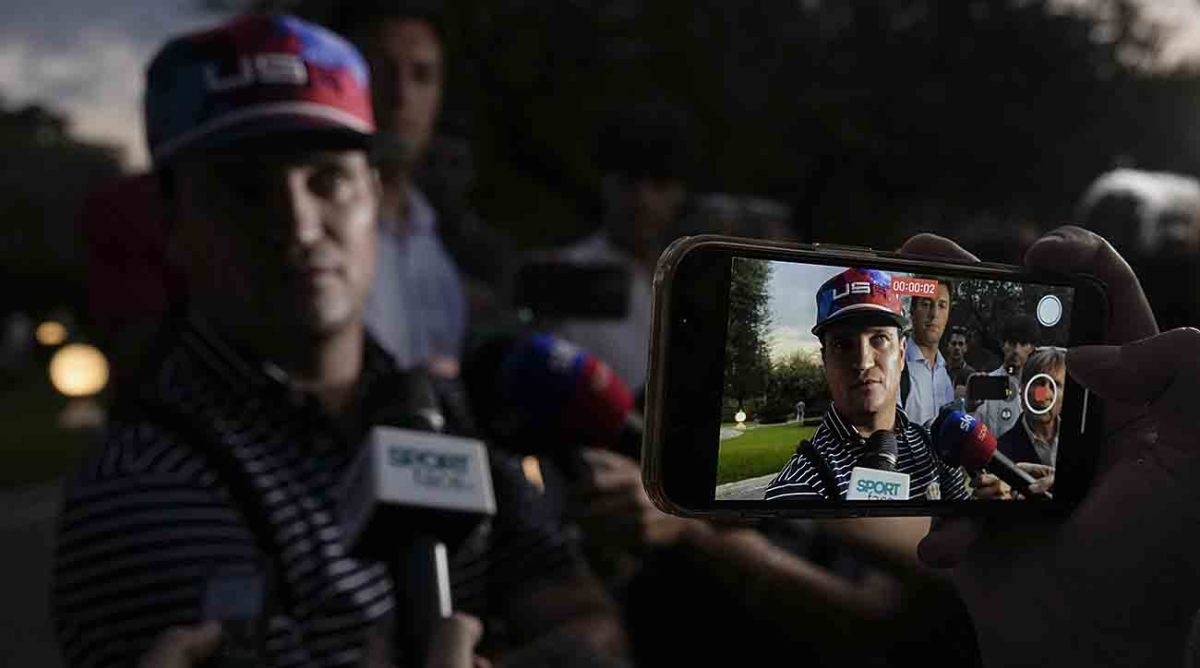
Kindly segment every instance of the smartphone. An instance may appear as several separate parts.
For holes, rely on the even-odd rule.
[[[967,389],[967,401],[972,404],[983,401],[994,400],[1004,401],[1011,398],[1013,391],[1007,375],[1003,376],[996,376],[980,373],[976,373],[968,378]]]
[[[205,621],[220,621],[222,625],[222,643],[216,654],[208,665],[230,668],[246,666],[262,666],[265,660],[264,650],[266,582],[264,572],[259,568],[247,566],[223,566],[214,570],[206,580],[204,592],[202,614]]]
[[[1068,509],[1086,492],[1093,469],[1102,407],[1065,374],[1065,347],[1102,341],[1108,304],[1103,283],[1091,276],[1033,273],[1014,266],[908,257],[864,248],[787,244],[719,236],[695,236],[677,240],[661,256],[654,279],[654,309],[642,463],[645,488],[660,508],[677,515],[712,518],[1045,513]],[[1038,345],[1021,347],[1026,358],[1005,359],[1006,366],[1019,363],[1030,378],[1015,381],[1026,390],[1013,397],[1007,373],[974,381],[976,402],[953,401],[953,384],[936,376],[947,371],[937,343],[956,325],[999,340],[1017,326],[1031,332]],[[975,499],[972,481],[980,470],[1000,474],[1002,458],[1054,468],[1053,494],[1008,501]],[[1047,458],[1020,436],[1049,433],[1057,422],[1057,450]],[[800,401],[807,407],[805,421],[796,420]]]
[[[573,264],[555,261],[529,261],[519,268],[516,280],[514,299],[517,309],[527,309],[533,317],[539,319],[611,320],[625,317],[629,308],[632,275],[627,267],[614,263]]]

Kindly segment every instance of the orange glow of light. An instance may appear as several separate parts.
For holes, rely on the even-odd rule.
[[[44,346],[55,346],[63,344],[67,337],[67,330],[64,324],[54,321],[47,321],[40,324],[35,331],[35,337],[38,343]]]
[[[84,397],[98,394],[107,384],[109,377],[109,365],[103,354],[96,348],[86,344],[76,343],[64,346],[57,351],[50,360],[49,372],[51,383],[61,393],[69,397]]]

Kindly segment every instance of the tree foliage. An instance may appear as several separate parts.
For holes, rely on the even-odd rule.
[[[770,368],[767,343],[767,331],[770,321],[768,306],[769,296],[767,289],[772,267],[765,261],[738,259],[733,262],[731,269],[727,333],[725,351],[725,396],[740,404],[762,393],[766,385]]]

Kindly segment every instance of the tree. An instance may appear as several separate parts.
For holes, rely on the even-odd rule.
[[[829,391],[823,367],[818,355],[814,352],[797,352],[772,364],[765,390],[765,396],[758,412],[759,422],[782,422],[794,415],[796,403],[802,401],[806,404],[809,415],[819,415],[819,409],[829,401]]]
[[[761,395],[765,389],[770,369],[766,334],[770,319],[768,307],[769,297],[767,287],[771,273],[770,264],[765,261],[739,258],[733,261],[730,280],[728,322],[725,356],[725,396],[743,406],[751,398]]]
[[[85,281],[82,247],[76,225],[78,209],[86,194],[97,185],[116,176],[120,169],[116,149],[85,142],[71,136],[67,117],[42,106],[32,104],[16,109],[0,108],[0,143],[5,149],[5,158],[0,164],[0,232],[0,277],[7,279],[6,284],[23,287],[7,290],[0,298],[0,315],[14,309],[38,313],[60,306],[81,311]]]
[[[975,333],[977,343],[998,356],[1002,355],[1002,340],[1005,324],[1017,315],[1034,316],[1039,300],[1050,294],[1057,296],[1065,306],[1070,303],[1067,289],[997,281],[965,280],[956,284],[948,326],[964,326]],[[1056,327],[1041,327],[1037,345],[1066,346],[1069,311]]]

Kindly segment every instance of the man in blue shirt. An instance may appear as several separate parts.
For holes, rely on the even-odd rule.
[[[436,8],[396,3],[359,3],[339,10],[325,20],[333,28],[349,37],[364,54],[372,74],[372,100],[380,138],[376,151],[381,180],[380,223],[376,277],[366,303],[365,318],[372,333],[403,368],[424,367],[438,377],[456,378],[467,326],[467,304],[459,270],[439,237],[437,212],[413,182],[415,172],[431,142],[441,109],[444,63],[440,12]]]
[[[901,400],[905,412],[909,419],[923,426],[928,426],[936,417],[940,407],[954,400],[954,389],[945,360],[938,347],[948,321],[951,302],[951,285],[939,280],[935,299],[913,297],[911,308],[912,334],[905,348],[905,372],[908,378],[907,394]]]

